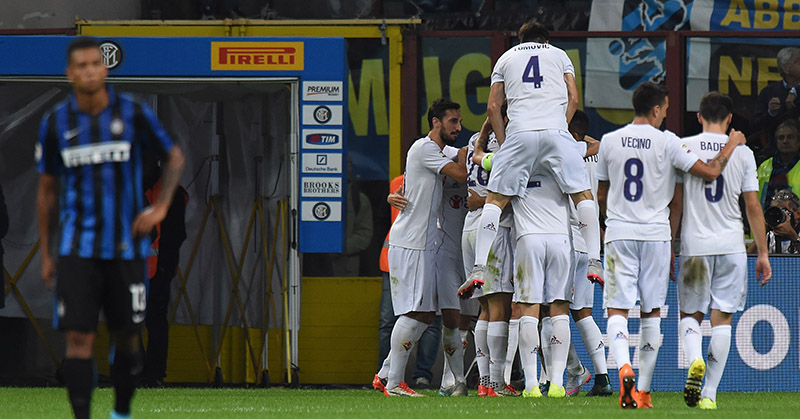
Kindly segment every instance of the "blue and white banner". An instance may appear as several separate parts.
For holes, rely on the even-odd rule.
[[[748,297],[744,311],[733,315],[731,346],[725,371],[719,387],[719,392],[736,391],[800,391],[800,383],[797,379],[800,365],[800,257],[771,257],[773,279],[765,286],[758,285],[755,278],[755,258],[749,257],[748,262]],[[679,338],[679,312],[676,283],[670,283],[666,303],[661,310],[661,321],[662,342],[652,383],[653,391],[681,391],[685,383],[688,365]],[[640,326],[638,306],[629,313],[629,337],[633,367],[638,371]],[[599,286],[595,288],[594,318],[601,330],[605,333],[607,318],[602,307],[602,290]],[[592,371],[590,359],[581,341],[579,332],[573,323],[572,338],[583,364]],[[608,337],[604,335],[609,372],[612,383],[618,383],[617,364],[610,353]],[[703,337],[703,355],[707,352],[712,330],[707,315],[701,326]]]

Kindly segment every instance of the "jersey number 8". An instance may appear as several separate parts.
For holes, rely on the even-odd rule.
[[[643,194],[643,184],[642,179],[644,171],[643,170],[643,164],[641,160],[637,158],[630,158],[625,162],[624,169],[625,181],[623,187],[623,194],[626,200],[633,202],[640,200]],[[633,173],[634,166],[637,170]]]

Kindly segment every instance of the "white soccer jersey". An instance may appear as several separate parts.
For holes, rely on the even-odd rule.
[[[569,218],[569,197],[563,194],[554,178],[548,174],[537,174],[530,177],[525,193],[521,196],[512,198],[512,205],[514,209],[514,223],[516,230],[516,238],[529,234],[560,234],[569,235],[570,231]]]
[[[461,244],[462,232],[467,211],[466,200],[467,189],[464,184],[459,183],[449,177],[445,177],[442,202],[439,213],[440,241],[438,248],[438,252],[460,260],[461,256]]]
[[[582,232],[581,233],[582,228],[577,217],[577,211],[574,203],[570,198],[570,223],[572,231],[573,241],[573,249],[580,252],[587,253],[588,251]],[[598,158],[597,154],[583,158],[587,174],[590,182],[592,195],[596,198],[598,183],[595,174]],[[599,219],[599,207],[595,205],[597,216]]]
[[[598,181],[609,181],[610,185],[607,200],[606,243],[617,240],[671,241],[668,206],[673,196],[676,179],[676,168],[686,172],[697,162],[698,156],[682,143],[679,138],[670,132],[663,132],[647,124],[629,124],[602,137],[595,175]]]
[[[468,175],[467,184],[467,188],[473,190],[480,196],[484,197],[488,196],[488,190],[487,188],[490,172],[485,171],[481,166],[472,162],[472,158],[474,151],[474,146],[480,133],[475,133],[470,139],[468,144],[467,159],[467,169]],[[468,231],[477,229],[482,212],[482,207],[474,211],[471,211],[466,214],[463,230]],[[510,207],[506,206],[501,215],[500,222],[500,226],[505,227],[510,227],[513,223],[513,218]],[[487,145],[488,152],[494,152],[499,149],[499,145],[493,132],[489,134]]]
[[[401,211],[392,226],[390,232],[390,245],[419,250],[435,250],[435,244],[437,236],[437,216],[442,200],[443,192],[443,176],[439,171],[453,160],[446,157],[436,143],[427,136],[416,141],[410,148],[407,154],[406,167],[404,182],[404,195],[409,201],[405,209]]]
[[[503,82],[508,105],[509,122],[506,129],[507,136],[522,131],[553,129],[567,130],[566,112],[568,101],[567,87],[564,78],[565,73],[574,74],[574,67],[566,53],[562,50],[549,44],[526,42],[511,48],[498,59],[491,76],[491,84]]]
[[[758,190],[755,159],[752,151],[747,147],[736,148],[719,178],[712,182],[706,182],[701,178],[686,174],[683,178],[684,191],[683,204],[683,215],[681,235],[681,255],[693,256],[708,255],[718,255],[745,252],[743,223],[741,210],[739,206],[739,197],[742,192]],[[715,157],[728,141],[728,135],[711,133],[701,134],[683,139],[684,143],[704,161],[709,161]]]

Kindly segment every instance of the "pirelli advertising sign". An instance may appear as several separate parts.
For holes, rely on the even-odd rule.
[[[304,42],[247,42],[211,42],[211,70],[252,71],[304,71]]]

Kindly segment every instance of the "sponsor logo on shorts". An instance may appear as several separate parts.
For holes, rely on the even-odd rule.
[[[559,345],[563,343],[556,337],[558,336],[553,335],[550,339],[550,345],[557,344]]]
[[[655,350],[655,349],[649,342],[644,344],[641,348],[642,351],[650,352]]]
[[[624,332],[620,331],[620,333],[619,331],[615,337],[615,340],[620,340],[624,339],[627,340],[628,338],[626,334]]]
[[[247,70],[275,71],[304,70],[304,42],[211,42],[211,70],[232,70],[236,71]]]
[[[406,352],[407,351],[410,350],[413,346],[413,342],[411,341],[406,341],[402,343],[402,346]]]
[[[490,223],[483,227],[484,230],[490,230],[496,232],[497,230],[496,226],[494,223]]]

